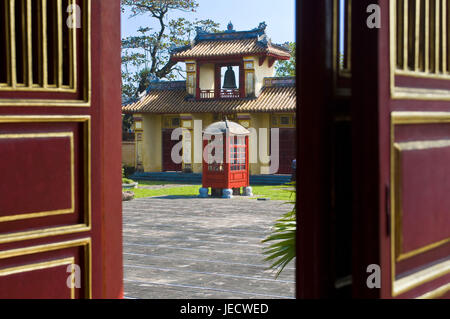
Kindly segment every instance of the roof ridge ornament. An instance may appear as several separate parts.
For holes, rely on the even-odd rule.
[[[197,36],[203,34],[208,34],[204,28],[200,26],[195,26],[195,29]]]
[[[266,21],[264,21],[260,23],[257,29],[260,30],[265,31],[267,26],[268,25],[264,22]]]
[[[227,26],[227,30],[225,32],[227,33],[236,32],[234,29],[234,27],[231,21],[230,21]]]

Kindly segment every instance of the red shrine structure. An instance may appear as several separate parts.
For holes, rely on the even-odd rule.
[[[244,187],[243,196],[252,196],[252,191],[249,182],[249,136],[250,132],[242,126],[234,122],[226,120],[218,122],[212,124],[205,129],[203,133],[203,166],[202,183],[203,187],[200,190],[200,197],[204,198],[208,197],[209,187],[213,196],[221,196],[224,198],[232,198],[234,194],[240,194],[240,188]]]

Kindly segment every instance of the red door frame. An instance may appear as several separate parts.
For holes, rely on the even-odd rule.
[[[121,131],[117,129],[122,124],[121,107],[121,32],[120,24],[121,18],[121,5],[119,0],[107,1],[95,0],[93,21],[100,20],[98,32],[93,27],[93,44],[97,41],[101,42],[97,56],[93,47],[93,65],[99,65],[98,70],[93,69],[93,89],[97,88],[98,96],[97,108],[99,109],[100,131],[99,141],[101,146],[101,151],[96,159],[100,161],[101,175],[97,177],[97,184],[102,193],[98,195],[97,200],[102,203],[101,212],[101,218],[98,222],[97,226],[102,235],[97,244],[102,247],[99,258],[102,262],[103,276],[98,282],[98,293],[92,297],[107,298],[123,298],[122,212],[121,179]],[[94,80],[103,78],[108,81]]]
[[[381,105],[379,90],[379,62],[385,59],[389,61],[389,57],[380,55],[379,34],[377,30],[365,28],[352,28],[352,75],[353,79],[352,94],[352,112],[353,136],[352,140],[353,148],[353,197],[353,291],[353,295],[362,298],[381,298],[380,289],[368,289],[366,283],[368,275],[366,269],[368,265],[375,264],[380,265],[380,257],[378,253],[380,249],[379,235],[381,228],[379,217],[384,204],[380,199],[384,196],[385,183],[381,182],[380,175],[380,161],[379,152],[380,138],[379,133],[388,134],[389,130],[385,125],[387,123],[386,119],[380,120],[380,107],[386,107]],[[352,13],[352,25],[365,25],[367,17],[366,9],[371,1],[363,0],[353,4]],[[383,19],[382,23],[386,26],[388,22]]]
[[[327,35],[331,33],[326,27],[329,16],[326,12],[331,12],[327,6],[327,1],[298,1],[299,15],[298,19],[299,27],[298,41],[299,47],[304,49],[299,50],[298,82],[299,88],[297,139],[298,143],[297,174],[297,220],[303,221],[297,225],[296,292],[296,298],[315,298],[328,297],[332,282],[329,268],[331,252],[329,227],[330,223],[329,213],[330,209],[331,169],[330,151],[331,147],[330,138],[330,127],[327,122],[330,117],[329,101],[331,97],[331,71],[327,66],[327,49],[331,48],[331,38]],[[311,43],[320,43],[311,47]]]

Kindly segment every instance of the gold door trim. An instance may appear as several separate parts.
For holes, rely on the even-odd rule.
[[[71,205],[69,208],[48,211],[28,213],[4,216],[0,216],[0,222],[9,222],[11,221],[28,219],[67,214],[71,214],[75,212],[75,167],[74,144],[74,137],[73,132],[56,132],[54,133],[40,133],[18,134],[0,134],[0,140],[5,139],[36,139],[53,137],[60,138],[69,138],[70,144],[70,183]]]
[[[75,240],[41,245],[22,248],[3,251],[0,251],[0,260],[10,258],[40,253],[53,251],[76,247],[83,247],[84,251],[84,279],[85,295],[88,299],[92,299],[92,257],[91,238],[84,238]]]
[[[450,273],[450,260],[434,265],[425,269],[414,273],[410,275],[397,280],[394,283],[393,296],[397,296],[402,294],[412,289],[443,276]]]
[[[69,258],[61,259],[44,262],[26,265],[15,267],[0,269],[0,277],[33,271],[52,268],[60,266],[69,265],[75,265],[75,258],[71,257]],[[71,299],[75,299],[75,288],[73,285],[70,290]]]
[[[84,184],[83,188],[85,201],[83,207],[84,212],[82,224],[71,225],[58,227],[52,227],[30,231],[1,234],[0,237],[0,244],[46,237],[91,231],[91,131],[90,116],[61,116],[53,115],[51,116],[0,116],[0,123],[53,123],[76,122],[83,124],[83,166],[84,170],[83,174]]]
[[[450,260],[418,271],[400,279],[396,279],[396,262],[398,261],[397,254],[398,236],[397,232],[402,233],[398,223],[399,217],[396,211],[399,189],[397,185],[400,175],[398,164],[398,157],[396,154],[396,145],[405,148],[418,148],[447,145],[447,141],[430,141],[402,143],[395,143],[395,129],[396,125],[431,124],[450,123],[450,112],[391,112],[391,120],[390,145],[391,143],[390,168],[391,192],[390,196],[391,202],[391,215],[390,219],[391,227],[391,293],[393,297],[397,296],[428,282],[443,276],[450,272]],[[402,259],[413,257],[408,255],[412,254],[417,255],[426,251],[433,249],[446,243],[448,239],[443,242],[438,242],[422,248],[419,250],[407,253]]]
[[[449,290],[450,292],[450,283],[447,284],[436,289],[418,297],[417,299],[435,299],[440,297],[447,293]]]
[[[56,84],[52,85],[48,84],[48,79],[47,72],[42,71],[47,69],[47,37],[44,31],[40,33],[40,41],[42,44],[38,59],[43,63],[39,67],[42,74],[42,86],[33,85],[30,64],[31,56],[30,48],[32,40],[28,35],[31,34],[31,28],[30,21],[31,17],[30,0],[21,0],[29,5],[27,7],[27,12],[23,12],[24,19],[27,20],[27,31],[26,48],[23,55],[28,57],[24,69],[24,78],[27,85],[18,85],[15,78],[16,72],[8,71],[7,78],[9,83],[0,83],[0,92],[39,92],[62,93],[75,93],[81,90],[82,98],[69,100],[65,99],[53,99],[21,98],[17,99],[13,98],[0,98],[0,107],[90,107],[91,103],[92,88],[91,51],[91,0],[83,0],[82,17],[81,21],[82,25],[82,41],[85,43],[82,61],[83,61],[83,88],[77,88],[78,77],[77,70],[77,45],[76,28],[69,29],[68,35],[71,40],[69,43],[70,50],[69,81],[70,85],[63,85],[61,75],[63,71],[62,58],[63,54],[62,49],[62,43],[58,44],[55,62],[55,67],[58,71],[55,78]],[[7,63],[10,65],[12,70],[16,69],[15,65],[16,61],[15,57],[14,32],[14,18],[12,16],[7,27],[11,29],[10,36],[7,36],[7,48],[9,52],[7,55]],[[39,0],[42,5],[41,9],[42,21],[42,30],[46,30],[46,8],[47,0]],[[57,21],[57,40],[62,38],[62,29],[63,21],[62,17],[58,17]],[[10,0],[11,5],[5,5],[11,15],[14,10],[14,0]],[[57,9],[62,9],[61,4],[61,0],[56,1]],[[77,3],[75,0],[68,0],[69,5]]]

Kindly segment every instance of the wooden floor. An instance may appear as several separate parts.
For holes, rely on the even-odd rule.
[[[147,198],[123,203],[124,272],[125,298],[166,299],[236,298],[237,299],[294,298],[295,285],[294,272],[294,260],[279,278],[275,279],[273,272],[266,269],[270,265],[263,260],[261,240],[267,236],[274,221],[290,210],[291,206],[278,201],[259,201],[252,199],[235,198],[230,200],[167,197],[169,198]]]

